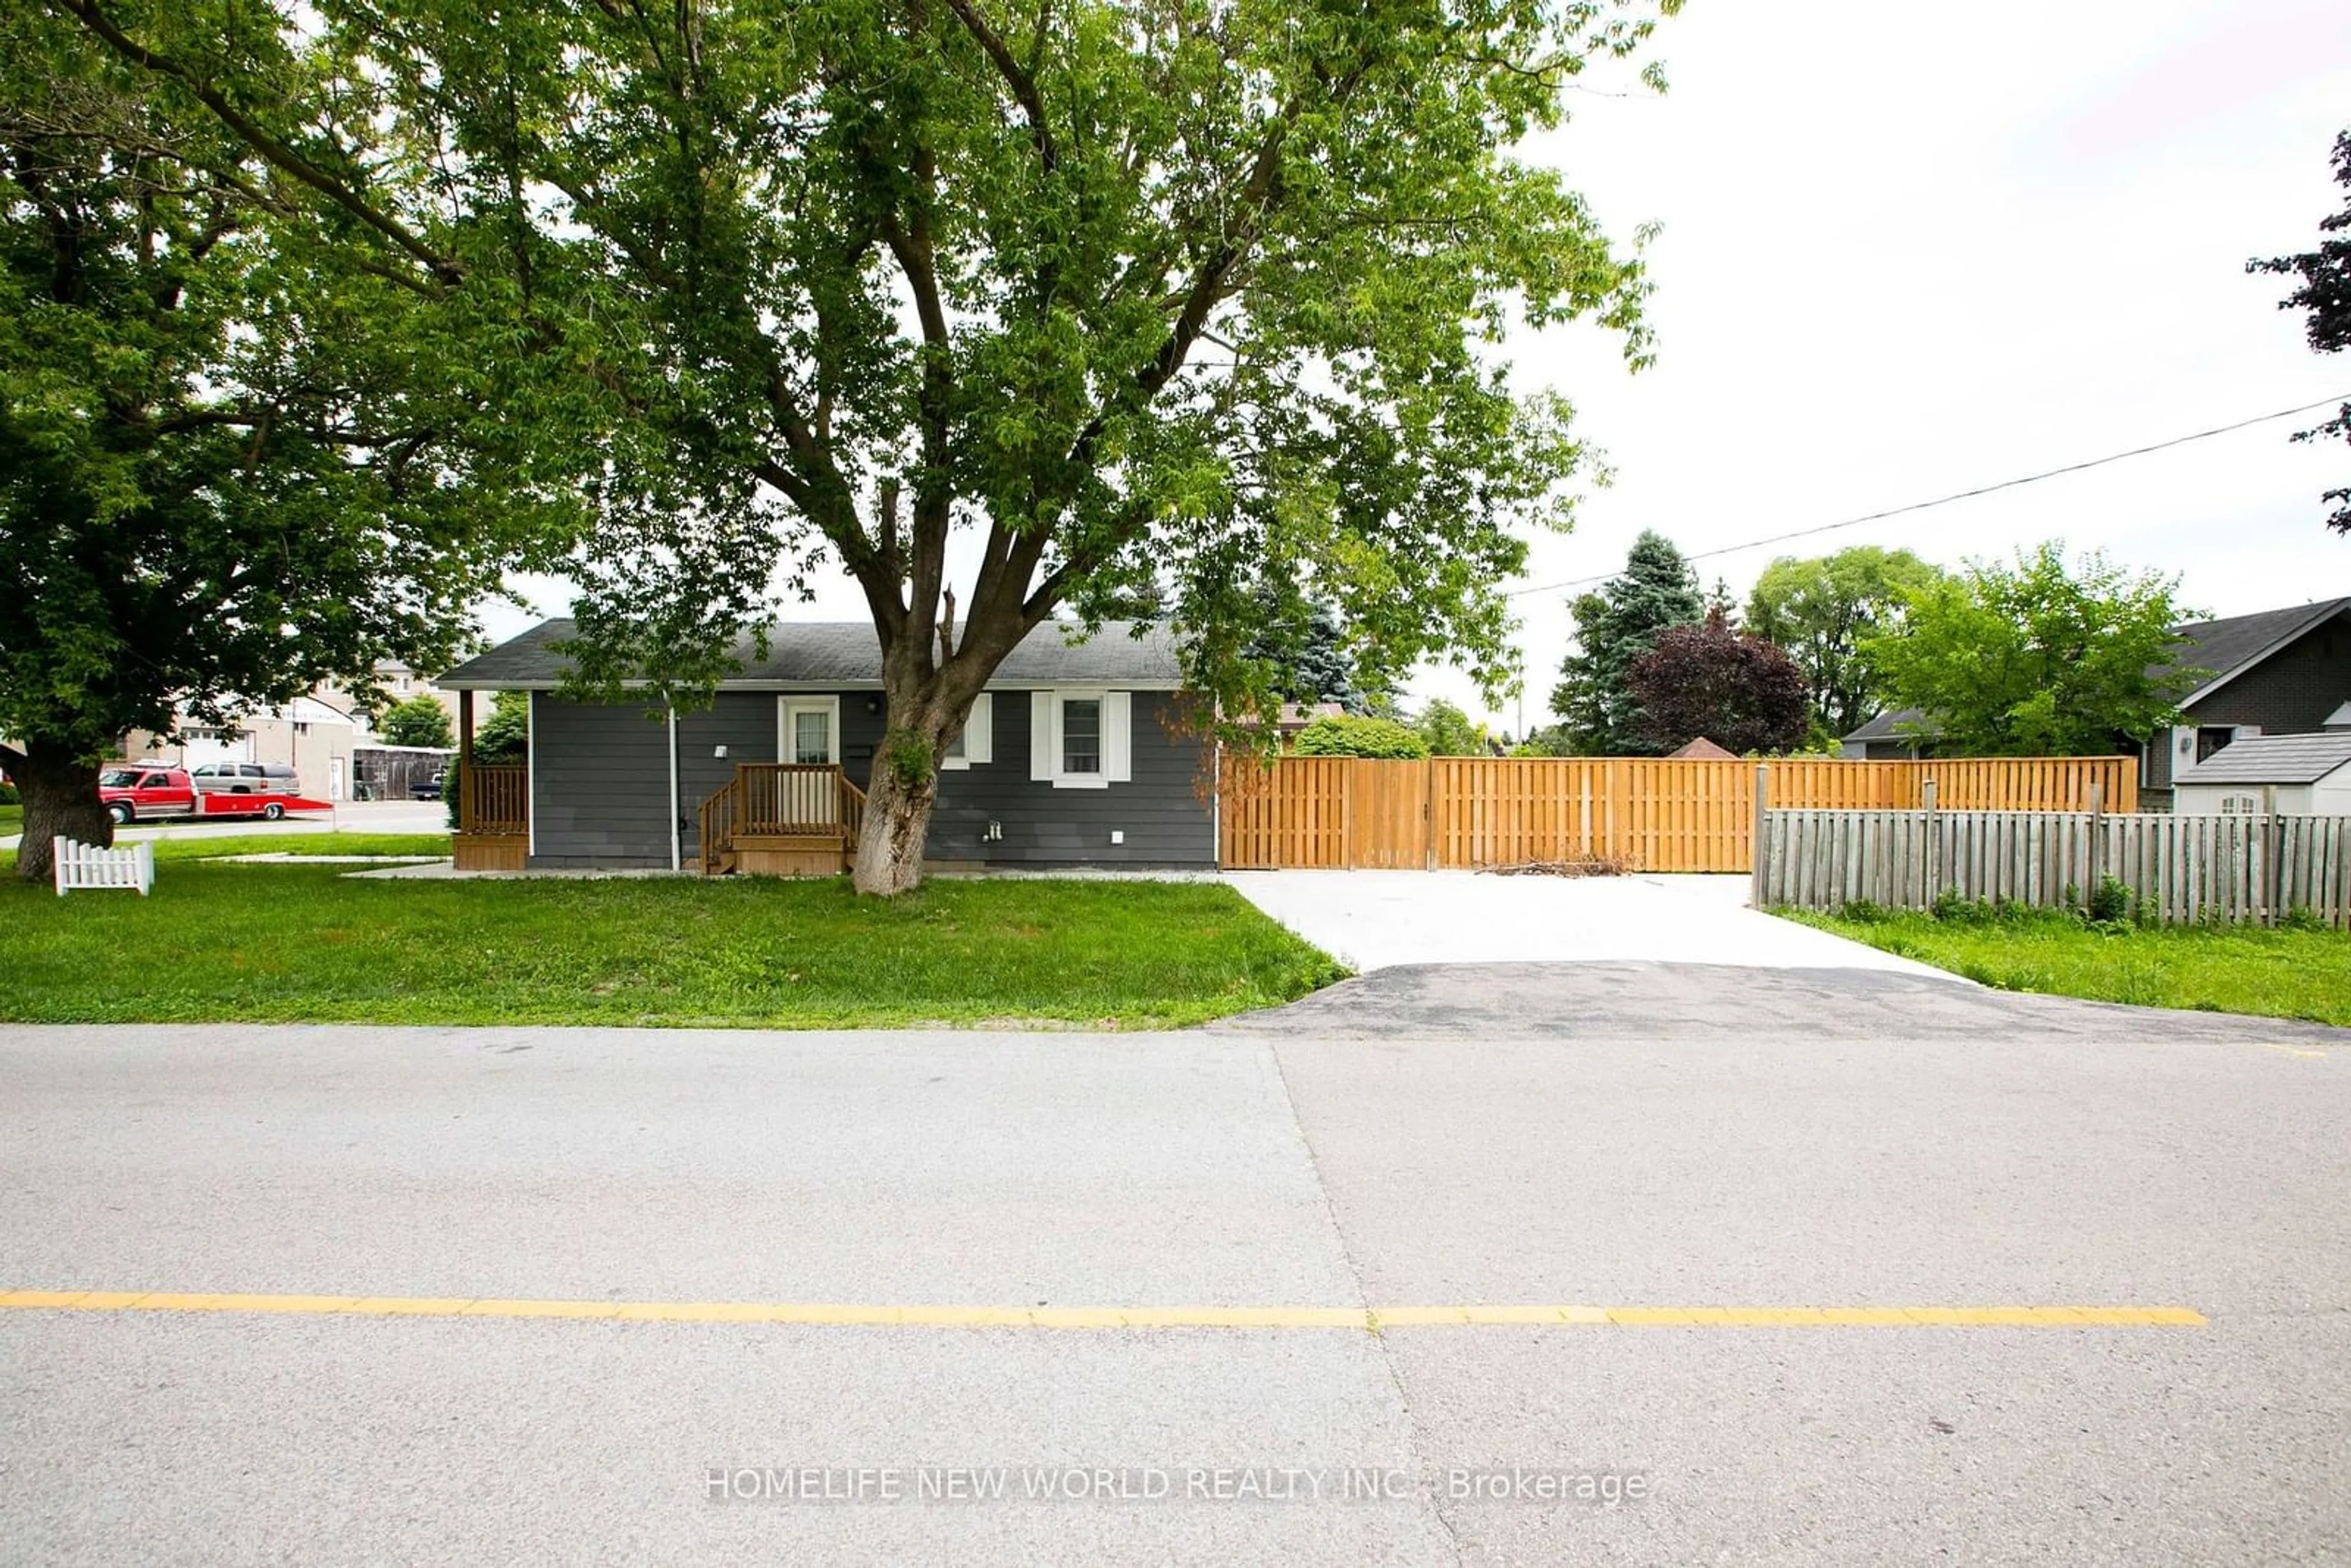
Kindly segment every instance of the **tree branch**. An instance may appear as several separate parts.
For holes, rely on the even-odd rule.
[[[1019,103],[1027,120],[1043,169],[1050,174],[1059,167],[1059,153],[1050,129],[1040,94],[1033,74],[1018,60],[1003,38],[978,14],[971,0],[946,0],[950,10],[981,47]]]
[[[267,131],[184,65],[138,44],[104,14],[96,0],[51,0],[133,65],[176,80],[273,165],[317,192],[417,259],[446,285],[464,281],[463,264],[438,252],[406,226],[371,205],[347,185]]]

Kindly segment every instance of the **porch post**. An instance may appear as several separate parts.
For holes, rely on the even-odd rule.
[[[666,708],[670,831],[670,868],[674,873],[682,870],[682,842],[685,823],[683,814],[680,789],[679,733],[676,710],[672,704]]]
[[[458,764],[455,773],[458,789],[456,813],[457,831],[462,833],[469,831],[471,826],[470,802],[472,794],[470,784],[474,758],[474,693],[469,690],[459,694],[459,748]]]
[[[1768,860],[1770,843],[1767,815],[1770,800],[1770,769],[1767,763],[1759,762],[1755,768],[1751,804],[1750,841],[1750,907],[1760,910],[1767,907],[1771,886]]]

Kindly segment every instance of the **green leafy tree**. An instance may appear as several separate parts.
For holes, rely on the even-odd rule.
[[[1779,558],[1764,569],[1750,593],[1745,618],[1748,630],[1782,648],[1802,674],[1811,707],[1825,734],[1841,737],[1888,706],[1874,669],[1859,652],[1864,640],[1898,628],[1909,596],[1943,577],[1941,570],[1908,551],[1861,545],[1812,559]]]
[[[207,104],[266,161],[313,242],[346,245],[446,312],[507,382],[496,416],[548,464],[570,459],[599,523],[582,554],[576,690],[695,700],[731,667],[733,639],[829,565],[849,572],[879,633],[891,739],[878,747],[854,883],[880,894],[914,885],[942,752],[995,667],[1027,633],[1061,615],[1090,626],[1146,582],[1165,582],[1194,683],[1226,716],[1263,711],[1273,673],[1246,656],[1262,582],[1322,582],[1388,671],[1446,657],[1496,689],[1510,678],[1510,616],[1500,586],[1525,559],[1527,528],[1565,523],[1564,485],[1583,459],[1558,398],[1516,396],[1490,348],[1510,322],[1597,319],[1645,361],[1643,270],[1612,246],[1559,174],[1511,153],[1523,138],[1561,125],[1562,89],[1594,57],[1636,56],[1672,0],[1228,6],[1195,0],[1070,0],[1047,11],[998,0],[759,0],[654,6],[551,0],[319,0],[213,28],[131,0],[52,0],[178,101]],[[280,107],[281,60],[335,74],[342,91]],[[951,595],[947,545],[962,533],[976,570]]]
[[[477,725],[474,739],[474,760],[483,766],[521,764],[528,759],[529,734],[529,696],[526,692],[513,691],[494,694],[491,714]],[[453,758],[444,776],[444,797],[447,804],[447,820],[453,830],[458,826],[463,758]]]
[[[1654,647],[1659,634],[1668,628],[1701,621],[1707,609],[1689,562],[1668,539],[1646,529],[1632,546],[1624,572],[1573,603],[1576,644],[1564,662],[1562,680],[1552,695],[1552,709],[1561,719],[1573,755],[1649,755],[1658,749],[1639,728],[1636,701],[1626,680],[1632,664]]]
[[[1291,745],[1297,755],[1385,758],[1421,759],[1431,755],[1429,744],[1413,728],[1398,721],[1384,718],[1346,716],[1323,716],[1301,728]]]
[[[376,721],[376,727],[387,744],[392,746],[448,748],[454,741],[449,716],[441,704],[429,695],[420,695],[387,708]]]
[[[2174,600],[2178,580],[2154,572],[2129,573],[2095,551],[2069,569],[2061,544],[2049,543],[2018,554],[2014,566],[1971,560],[1961,574],[1910,591],[1905,624],[1865,640],[1862,646],[1896,705],[1920,709],[1943,750],[1956,754],[2031,756],[2101,754],[2113,750],[2118,737],[2143,737],[2178,720],[2178,701],[2206,672],[2171,665],[2179,640],[2173,628],[2189,616]]]
[[[1577,755],[1572,738],[1562,724],[1538,726],[1510,749],[1512,757],[1568,757]]]
[[[497,453],[478,443],[491,408],[477,382],[444,374],[431,313],[413,289],[379,276],[361,256],[331,247],[271,245],[265,234],[292,197],[266,161],[208,111],[153,91],[153,80],[70,23],[22,5],[0,13],[0,758],[25,797],[21,877],[47,876],[53,835],[105,844],[112,827],[97,797],[98,765],[129,729],[170,733],[181,716],[225,724],[244,706],[284,703],[326,678],[363,679],[387,656],[429,666],[451,658],[466,629],[465,611],[539,533]],[[324,101],[307,67],[275,54],[266,63],[272,95],[293,119]],[[225,28],[246,7],[196,0],[172,12],[188,30]]]
[[[477,726],[475,737],[475,757],[485,764],[520,763],[526,759],[528,741],[529,697],[525,692],[501,692],[495,694],[491,714]]]
[[[1442,699],[1431,699],[1411,727],[1426,742],[1430,755],[1451,757],[1489,755],[1489,737],[1484,726],[1473,720],[1460,706]]]
[[[1667,753],[1702,737],[1736,753],[1782,753],[1802,747],[1808,738],[1810,716],[1803,676],[1785,653],[1765,639],[1735,630],[1725,609],[1716,603],[1701,623],[1671,627],[1659,634],[1656,646],[1631,664],[1626,680],[1637,707],[1636,725],[1646,745]]]
[[[2351,129],[2338,134],[2332,149],[2335,178],[2347,193],[2343,209],[2320,220],[2320,241],[2313,251],[2247,262],[2248,271],[2299,277],[2301,286],[2280,303],[2280,308],[2306,310],[2308,341],[2315,353],[2336,353],[2351,348]],[[2295,440],[2311,441],[2329,437],[2351,440],[2351,403],[2345,403],[2334,419],[2295,435]],[[2351,535],[2351,486],[2326,490],[2322,499],[2335,506],[2327,525],[2336,531]]]

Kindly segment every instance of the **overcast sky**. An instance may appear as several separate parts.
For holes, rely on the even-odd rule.
[[[2300,315],[2275,308],[2287,280],[2245,274],[2247,256],[2307,249],[2344,193],[2330,180],[2330,141],[2351,120],[2351,7],[2337,0],[1984,0],[1962,8],[1848,0],[1692,0],[1658,35],[1672,86],[1665,97],[1574,94],[1573,124],[1535,152],[1568,172],[1615,235],[1653,219],[1658,364],[1633,376],[1598,332],[1565,329],[1513,344],[1521,380],[1566,393],[1587,438],[1606,451],[1616,482],[1585,497],[1573,534],[1537,539],[1524,587],[1609,573],[1644,527],[1695,553],[1947,494],[2351,391],[2351,356],[2311,353]],[[2309,416],[1807,542],[1701,560],[1742,595],[1771,556],[1865,542],[1907,547],[1946,564],[2052,538],[2181,576],[2186,604],[2221,615],[2351,592],[2351,541],[2324,529],[2320,491],[2351,480],[2351,449],[2286,440]],[[1540,722],[1569,629],[1563,590],[1521,596],[1527,723]],[[809,614],[859,619],[862,603],[842,578]],[[1437,670],[1413,688],[1479,706],[1465,679]],[[488,630],[507,636],[534,617],[501,612]],[[562,594],[542,584],[539,609],[562,613]],[[1516,705],[1492,716],[1518,732]]]
[[[1658,364],[1628,376],[1595,335],[1565,331],[1522,345],[1521,371],[1567,393],[1617,473],[1614,486],[1586,497],[1573,534],[1535,543],[1529,584],[1609,573],[1645,526],[1694,553],[1932,497],[2351,391],[2351,357],[2312,354],[2300,315],[2276,309],[2285,279],[2245,275],[2246,257],[2310,248],[2319,218],[2343,204],[2327,163],[2333,135],[2351,122],[2351,6],[2334,0],[1990,0],[1964,7],[1819,0],[1695,0],[1659,33],[1672,88],[1662,99],[1573,98],[1574,121],[1547,149],[1617,233],[1653,218]],[[2351,591],[2351,542],[2323,528],[2320,491],[2351,480],[2351,448],[2291,444],[2287,421],[1911,517],[1698,563],[1742,595],[1774,553],[1816,554],[1852,542],[1907,547],[1946,564],[2052,538],[2180,575],[2187,604],[2227,615]],[[1563,591],[1522,597],[1528,721],[1539,718],[1569,634]],[[1468,700],[1468,683],[1438,674],[1418,687]]]

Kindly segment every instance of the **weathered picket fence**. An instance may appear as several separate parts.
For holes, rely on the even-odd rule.
[[[146,896],[154,883],[154,862],[152,844],[143,842],[121,848],[108,848],[86,844],[60,836],[53,838],[53,878],[58,897],[74,889],[132,888]]]
[[[1753,877],[1756,904],[1832,910],[1860,901],[1902,910],[1928,908],[1943,895],[2043,907],[2080,907],[2108,876],[2126,890],[2134,915],[2165,924],[2213,920],[2273,924],[2300,911],[2338,927],[2351,927],[2351,817],[2302,815],[1897,810],[1766,810]]]

